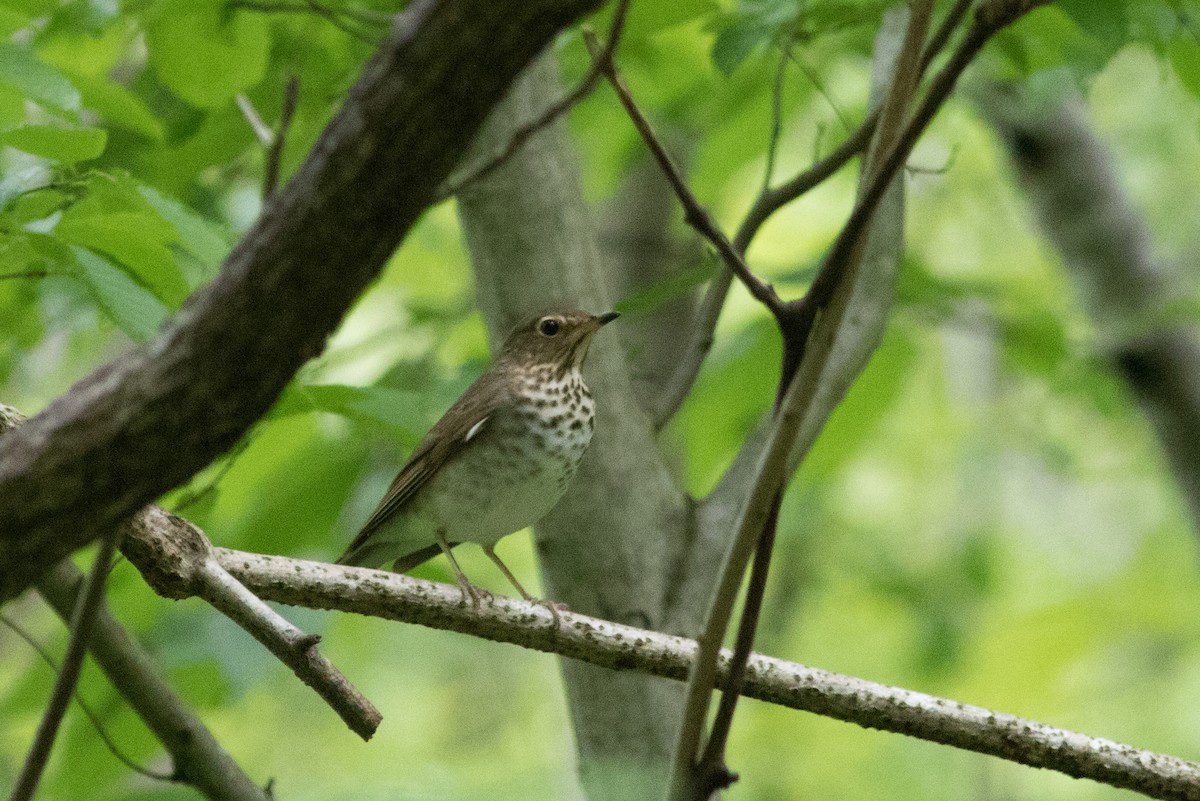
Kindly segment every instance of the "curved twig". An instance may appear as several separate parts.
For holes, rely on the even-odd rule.
[[[604,63],[610,61],[620,40],[630,0],[619,0],[615,10],[606,44],[595,58],[577,87],[557,102],[548,107],[541,115],[513,133],[503,148],[482,165],[475,169],[468,175],[442,188],[439,192],[437,203],[446,200],[490,174],[509,160],[532,136],[552,123],[592,93],[599,82]],[[590,30],[584,27],[585,37],[591,34]]]
[[[744,256],[761,227],[779,209],[797,199],[833,175],[864,150],[874,134],[879,119],[877,110],[870,113],[847,139],[828,155],[778,187],[763,187],[733,237],[734,248]],[[672,418],[687,397],[712,346],[716,326],[731,284],[731,277],[727,271],[722,271],[712,279],[698,310],[689,342],[654,409],[655,424],[660,428]],[[921,66],[922,74],[942,50],[972,4],[972,0],[957,0],[931,37],[922,55]]]
[[[741,255],[688,186],[680,170],[637,105],[611,60],[605,58],[595,37],[585,32],[585,40],[594,59],[615,91],[620,101],[684,207],[686,222],[713,245],[727,268],[742,282],[753,297],[773,312],[778,313],[784,305],[772,286],[755,276],[746,264]]]

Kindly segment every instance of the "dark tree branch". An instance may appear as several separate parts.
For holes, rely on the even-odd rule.
[[[223,570],[212,555],[212,545],[202,531],[191,523],[152,504],[116,529],[123,553],[142,573],[147,582],[162,596],[175,599],[197,596],[205,600],[248,632],[322,697],[350,728],[366,740],[370,739],[382,719],[380,713],[316,648],[320,636],[304,633],[239,584]],[[17,428],[25,419],[20,413],[0,403],[0,435]]]
[[[76,688],[98,610],[102,603],[107,578],[120,536],[119,532],[115,530],[102,538],[91,570],[86,578],[70,618],[70,638],[49,700],[26,759],[10,796],[10,801],[27,801],[33,797],[45,768],[59,728]]]
[[[697,654],[696,641],[562,611],[562,625],[555,628],[545,607],[501,595],[477,608],[464,602],[457,587],[388,572],[221,549],[215,549],[222,566],[255,592],[268,600],[311,608],[332,609],[422,625],[565,656],[614,670],[631,671],[677,680],[686,678]],[[1200,764],[930,695],[871,682],[756,654],[748,663],[746,696],[884,731],[890,731],[1140,792],[1154,798],[1200,800]],[[727,674],[729,654],[726,650],[718,664],[719,687]]]
[[[457,195],[463,190],[492,173],[506,162],[528,142],[531,137],[551,124],[593,92],[602,75],[602,65],[611,60],[619,43],[630,0],[618,0],[607,40],[599,56],[595,58],[577,87],[557,102],[551,105],[538,117],[514,132],[503,148],[471,173],[442,189],[438,198],[439,202]]]
[[[417,1],[396,17],[395,26],[300,169],[226,261],[218,278],[195,294],[155,340],[94,372],[25,426],[0,440],[0,601],[16,596],[47,568],[183,481],[230,447],[267,410],[299,367],[323,348],[326,339],[429,204],[488,113],[526,64],[565,26],[597,5],[599,0],[538,0],[497,4],[489,0]]]
[[[171,755],[174,763],[174,780],[192,785],[209,798],[221,801],[269,801],[269,795],[254,783],[220,745],[205,726],[171,689],[151,657],[102,606],[98,614],[89,648],[93,657],[117,690],[146,724]],[[65,561],[53,567],[39,580],[38,591],[64,620],[68,619],[75,604],[83,575],[70,562]]]

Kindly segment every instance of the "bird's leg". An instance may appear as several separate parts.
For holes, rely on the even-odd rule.
[[[551,613],[554,626],[558,627],[561,623],[558,612],[567,610],[567,605],[554,602],[547,599],[538,598],[528,593],[522,585],[497,555],[492,545],[487,545],[482,547],[485,553],[517,590],[523,599],[528,602],[542,606]]]
[[[443,532],[438,530],[435,535],[438,544],[448,559],[454,572],[463,597],[464,605],[469,599],[475,608],[479,608],[481,595],[486,595],[490,597],[490,593],[476,586],[469,581],[457,562]]]

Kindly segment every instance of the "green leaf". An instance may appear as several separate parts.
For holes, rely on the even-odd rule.
[[[312,410],[333,413],[363,422],[383,425],[415,439],[429,426],[424,411],[425,403],[418,393],[386,387],[358,387],[343,385],[303,385],[282,400],[276,410],[277,414],[287,415]]]
[[[164,140],[164,126],[153,114],[138,97],[123,86],[111,80],[77,75],[72,79],[82,95],[84,105],[100,114],[107,122],[138,134],[156,142]]]
[[[210,274],[215,274],[216,269],[228,254],[231,246],[221,227],[200,216],[184,205],[148,186],[139,186],[137,191],[159,215],[176,229],[179,245],[203,264]]]
[[[67,201],[67,196],[54,189],[43,189],[35,191],[27,192],[15,198],[11,204],[11,214],[14,221],[17,225],[24,225],[35,221],[44,219],[63,206]]]
[[[728,78],[750,54],[770,40],[773,31],[752,20],[739,20],[720,30],[713,44],[712,57],[715,66]]]
[[[80,270],[79,276],[92,291],[97,303],[114,322],[134,341],[141,342],[150,340],[171,311],[149,292],[132,279],[123,271],[100,256],[80,247],[72,247],[72,251]]]
[[[29,125],[0,132],[0,143],[48,159],[67,164],[98,158],[103,153],[107,143],[107,133],[101,128],[65,128],[47,125]]]
[[[81,108],[80,95],[72,84],[62,73],[39,60],[31,50],[0,40],[0,81],[18,90],[31,99],[64,110],[72,111]]]
[[[236,94],[258,83],[265,73],[270,47],[269,27],[262,15],[229,10],[225,3],[218,0],[169,0],[156,8],[156,12],[146,25],[146,38],[150,61],[167,87],[187,103],[204,108],[216,108],[228,103]]]
[[[1200,46],[1195,39],[1184,34],[1171,39],[1166,46],[1166,52],[1170,60],[1171,64],[1183,87],[1195,97],[1200,98]]]
[[[716,9],[718,5],[712,0],[650,0],[632,5],[629,11],[625,35],[631,37],[648,35],[672,27],[686,23],[704,16]]]
[[[1127,38],[1128,22],[1127,3],[1122,0],[1058,0],[1057,5],[1067,13],[1079,26],[1082,30],[1095,40],[1109,53],[1114,53],[1124,45]]]
[[[65,241],[104,253],[116,259],[130,271],[161,300],[174,309],[179,307],[188,293],[189,288],[175,259],[168,247],[172,232],[165,230],[161,220],[144,213],[134,211],[91,214],[78,214],[76,206],[69,210],[54,229]]]

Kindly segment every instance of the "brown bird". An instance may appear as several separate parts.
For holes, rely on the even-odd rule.
[[[556,504],[566,490],[591,440],[594,427],[594,403],[580,371],[594,333],[618,316],[616,312],[594,315],[578,310],[551,310],[525,319],[510,332],[492,366],[473,383],[420,442],[365,525],[337,563],[373,567],[393,562],[393,571],[404,572],[442,551],[447,555],[465,599],[478,605],[481,591],[467,579],[450,549],[461,542],[476,542],[526,600],[535,601],[495,553],[494,546],[502,537],[536,523]]]

